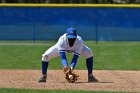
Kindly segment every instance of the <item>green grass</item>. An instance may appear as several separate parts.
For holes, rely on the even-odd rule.
[[[0,88],[0,93],[126,93],[126,92],[103,92],[103,91],[82,91],[82,90],[37,90],[37,89],[7,89],[7,88]],[[128,92],[127,93],[128,93]]]
[[[85,45],[86,45],[92,49],[94,56],[94,69],[101,70],[140,70],[140,42],[99,42],[97,45],[95,42],[89,41],[85,41]],[[40,69],[41,67],[41,57],[42,55],[46,50],[47,49],[56,43],[56,41],[38,41],[35,43],[30,42],[26,42],[26,43],[21,41],[15,42],[10,42],[4,41],[6,42],[0,42],[0,69]],[[61,61],[60,61],[59,57],[50,60],[49,66],[49,69],[62,69]],[[86,66],[85,57],[80,56],[77,64],[76,69],[86,69]],[[69,62],[71,61],[72,55],[68,54],[67,57]]]

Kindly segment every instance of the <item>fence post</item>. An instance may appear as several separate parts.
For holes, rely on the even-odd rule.
[[[36,39],[36,33],[35,35],[36,31],[36,24],[37,23],[33,22],[33,26],[32,35],[32,40],[34,44]]]
[[[95,12],[96,15],[95,20],[95,28],[96,40],[96,44],[98,44],[98,13],[96,9]]]

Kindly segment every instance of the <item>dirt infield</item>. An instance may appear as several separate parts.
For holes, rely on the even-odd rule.
[[[140,92],[140,71],[121,71],[103,70],[96,70],[95,69],[94,74],[99,81],[98,83],[88,83],[87,80],[87,71],[85,70],[76,70],[76,73],[80,75],[80,79],[75,83],[67,83],[64,78],[63,72],[60,70],[49,70],[48,73],[48,78],[46,83],[38,83],[38,77],[40,76],[41,72],[40,70],[0,70],[0,88],[21,88],[40,89],[47,89],[66,90],[86,90],[105,91],[116,91],[135,92]]]

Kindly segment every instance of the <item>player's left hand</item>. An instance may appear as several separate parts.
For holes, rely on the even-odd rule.
[[[63,70],[65,75],[65,79],[70,83],[73,83],[77,81],[79,77],[79,75],[75,74],[74,71],[73,72],[70,68],[69,70],[68,67],[67,68],[63,68],[65,69]]]

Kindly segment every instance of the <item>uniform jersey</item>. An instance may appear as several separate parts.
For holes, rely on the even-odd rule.
[[[73,46],[71,48],[69,45],[68,40],[66,36],[66,34],[65,34],[61,36],[58,41],[56,45],[58,48],[59,53],[60,52],[64,52],[73,53],[74,51],[74,54],[79,55],[80,55],[82,50],[84,46],[84,45],[83,41],[81,37],[77,35],[77,37],[75,41]]]
[[[92,57],[93,56],[91,51],[90,48],[89,48],[86,46],[85,46],[81,37],[77,35],[77,37],[73,46],[71,48],[69,45],[67,37],[66,39],[66,34],[65,34],[61,36],[56,44],[48,49],[42,56],[42,61],[48,61],[53,58],[59,56],[59,52],[60,52],[75,53],[73,54],[80,56],[78,55],[83,55],[87,58]],[[48,57],[45,57],[46,56]]]

